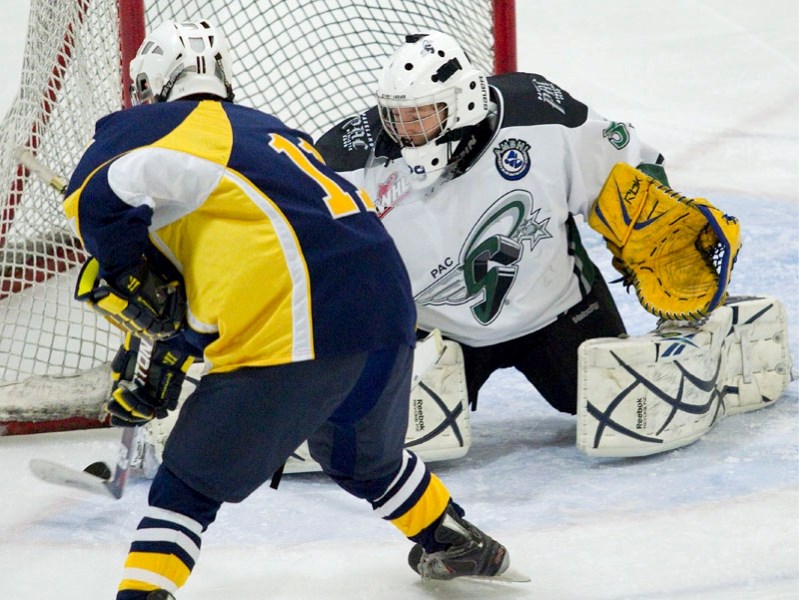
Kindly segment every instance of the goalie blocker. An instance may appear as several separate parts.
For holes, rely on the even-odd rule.
[[[456,342],[443,340],[438,330],[434,330],[425,339],[418,342],[415,349],[409,410],[409,418],[405,442],[405,447],[411,450],[426,462],[455,459],[464,456],[469,450],[471,443],[471,430],[462,350]],[[144,446],[137,466],[143,470],[146,476],[152,477],[161,461],[163,448],[179,411],[171,411],[166,418],[150,421],[144,428]],[[320,472],[321,468],[310,456],[307,443],[303,443],[286,463],[284,473]],[[181,394],[181,402],[192,392],[199,373],[190,371]]]
[[[601,457],[630,457],[650,455],[690,444],[707,432],[725,416],[759,409],[778,400],[793,377],[788,341],[786,311],[777,299],[766,297],[730,298],[701,322],[662,321],[655,331],[643,336],[624,339],[604,338],[585,341],[578,351],[578,382],[577,447],[587,455]]]

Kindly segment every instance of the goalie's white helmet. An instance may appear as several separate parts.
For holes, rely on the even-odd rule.
[[[484,73],[472,65],[464,51],[453,37],[444,33],[432,32],[407,35],[405,43],[396,50],[384,67],[378,81],[377,100],[381,121],[386,132],[401,148],[402,155],[413,172],[427,184],[439,177],[435,175],[446,167],[451,156],[453,143],[448,134],[454,130],[479,123],[488,116],[489,108],[488,82]]]
[[[232,86],[230,82],[232,67],[228,45],[223,32],[206,21],[202,20],[195,22],[164,22],[146,37],[130,64],[130,74],[132,81],[132,100],[137,104],[171,101],[195,94],[208,94],[229,100],[233,99]]]

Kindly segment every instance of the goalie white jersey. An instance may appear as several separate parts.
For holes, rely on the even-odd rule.
[[[349,119],[324,135],[317,145],[329,166],[369,192],[409,271],[418,312],[418,326],[424,330],[441,329],[450,338],[472,346],[488,346],[516,338],[541,329],[577,303],[592,289],[595,268],[584,252],[572,215],[586,216],[615,162],[658,164],[663,160],[657,151],[642,142],[630,124],[607,120],[543,77],[533,74],[517,73],[489,78],[491,100],[496,112],[478,126],[463,128],[447,172],[431,187],[418,190],[397,146],[383,133],[375,108]]]

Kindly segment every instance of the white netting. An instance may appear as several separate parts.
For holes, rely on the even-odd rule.
[[[33,148],[38,158],[54,171],[68,177],[92,134],[95,120],[122,105],[117,1],[110,0],[32,0],[21,87],[17,99],[0,127],[0,292],[0,383],[16,382],[34,375],[69,375],[110,360],[119,343],[119,334],[71,298],[76,266],[85,259],[62,217],[59,194],[33,176],[26,177],[13,156],[15,147]],[[164,20],[195,20],[203,17],[222,27],[229,39],[234,62],[236,102],[262,109],[316,137],[336,122],[369,106],[380,66],[391,51],[410,33],[427,28],[443,30],[459,39],[475,63],[490,72],[493,68],[492,0],[460,0],[387,2],[383,0],[295,0],[272,2],[193,0],[157,0],[145,3],[147,31]]]
[[[0,205],[3,219],[0,223],[0,382],[12,382],[34,375],[74,373],[107,360],[112,347],[118,346],[118,336],[100,319],[71,299],[71,282],[82,255],[61,212],[61,195],[34,177],[25,177],[14,158],[14,149],[22,146],[34,149],[54,171],[69,175],[92,132],[97,117],[122,104],[115,3],[61,2],[32,1],[20,90],[0,129]]]
[[[316,138],[334,123],[371,105],[378,73],[385,59],[404,39],[404,35],[428,28],[446,31],[460,40],[475,63],[489,72],[493,70],[492,0],[460,0],[388,2],[384,0],[293,0],[267,3],[263,2],[193,0],[155,0],[147,3],[146,19],[148,31],[164,20],[195,20],[204,18],[221,26],[229,40],[234,63],[234,84],[237,102],[275,114],[288,124],[306,131]]]

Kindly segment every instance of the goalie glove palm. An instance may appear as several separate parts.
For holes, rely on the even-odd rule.
[[[137,339],[128,334],[111,365],[113,383],[111,397],[104,407],[111,416],[111,424],[119,426],[130,426],[143,424],[153,419],[166,417],[169,411],[176,408],[186,374],[194,359],[191,355],[168,347],[162,343],[154,343],[148,363],[146,356],[139,357],[140,345]],[[140,363],[137,373],[137,359]]]
[[[646,310],[659,317],[672,320],[700,319],[725,301],[733,265],[741,245],[739,223],[736,219],[721,212],[704,199],[688,199],[629,165],[619,163],[612,170],[589,215],[588,224],[604,237],[614,256],[613,265],[624,277],[625,283],[634,285],[639,301]]]
[[[175,335],[182,325],[186,312],[186,299],[181,284],[176,281],[168,281],[154,272],[145,261],[119,276],[113,285],[103,280],[99,274],[100,269],[98,261],[94,258],[89,258],[79,274],[75,297],[79,301],[86,303],[113,324],[127,332],[152,341],[167,339]]]

